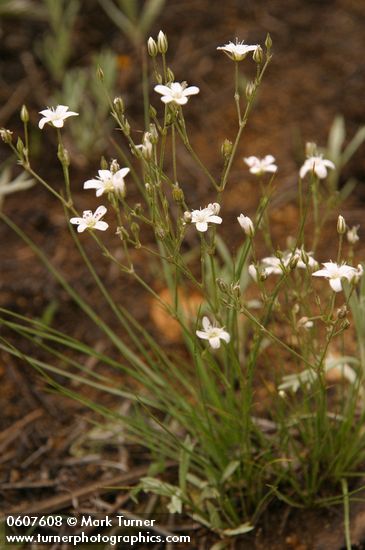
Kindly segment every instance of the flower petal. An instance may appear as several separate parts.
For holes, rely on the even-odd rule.
[[[94,226],[94,228],[99,230],[104,231],[109,227],[108,223],[107,223],[104,221],[97,221]]]
[[[339,292],[342,290],[342,286],[341,279],[339,278],[334,278],[329,280],[329,283],[331,287],[335,292]]]
[[[212,337],[214,338],[209,338],[209,342],[210,346],[214,349],[216,349],[220,348],[220,341],[219,337]]]

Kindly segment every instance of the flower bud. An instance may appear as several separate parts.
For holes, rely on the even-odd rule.
[[[167,52],[168,48],[168,43],[167,38],[165,33],[163,33],[160,29],[160,31],[157,38],[157,44],[158,50],[161,54],[165,54]]]
[[[157,144],[159,136],[157,129],[155,124],[151,123],[149,127],[149,130],[150,140],[152,144]]]
[[[156,57],[158,53],[158,47],[156,41],[151,37],[150,37],[147,42],[147,46],[148,52],[151,57]]]
[[[103,170],[107,170],[108,168],[108,164],[104,156],[102,156],[100,162],[100,168]]]
[[[125,117],[123,117],[122,124],[122,128],[126,136],[130,135],[130,125],[128,121]]]
[[[113,103],[114,109],[117,115],[120,117],[123,115],[124,111],[124,103],[122,98],[120,97],[116,97],[115,99],[114,97]]]
[[[348,311],[347,307],[344,303],[337,311],[337,317],[338,319],[342,319],[346,318]]]
[[[185,224],[186,223],[191,223],[192,220],[192,216],[191,212],[187,211],[185,211],[183,216]]]
[[[346,223],[344,217],[341,215],[338,216],[337,225],[337,231],[339,235],[342,235],[346,233]]]
[[[350,321],[347,319],[345,319],[341,325],[341,329],[343,330],[347,330],[350,326]]]
[[[146,182],[145,185],[145,189],[148,196],[153,196],[153,189],[152,185],[148,182]]]
[[[255,232],[254,227],[254,225],[251,219],[243,214],[239,214],[241,215],[237,218],[239,224],[243,230],[245,234],[251,238],[253,237]]]
[[[214,215],[218,215],[220,211],[221,207],[219,203],[209,203],[208,206],[211,210]]]
[[[9,130],[4,128],[1,128],[0,131],[0,136],[3,142],[7,144],[11,144],[12,142],[12,134],[14,133]]]
[[[24,123],[28,123],[29,119],[29,114],[26,106],[24,104],[21,109],[20,116],[21,121]]]
[[[227,293],[228,289],[228,285],[225,283],[223,279],[219,278],[217,278],[216,281],[218,287],[222,293]]]
[[[133,222],[130,227],[131,231],[132,234],[136,242],[136,245],[140,245],[139,237],[140,229],[140,228],[138,224],[139,223]]]
[[[177,185],[176,184],[173,188],[172,193],[173,200],[177,203],[180,204],[184,202],[184,193],[182,189]]]
[[[175,77],[174,74],[170,68],[167,68],[167,78],[168,82],[173,82],[175,81]]]
[[[104,81],[104,73],[101,67],[99,65],[97,68],[96,74],[98,79],[102,82]]]
[[[263,51],[261,47],[262,46],[257,46],[253,54],[253,59],[257,64],[261,64],[263,61]]]
[[[232,152],[233,146],[232,142],[230,140],[226,139],[222,142],[221,151],[222,157],[226,160],[228,160],[230,157]]]
[[[272,47],[272,40],[270,34],[268,33],[265,40],[265,46],[268,51],[270,51]]]
[[[297,266],[300,258],[299,259],[299,255],[295,254],[290,258],[289,263],[289,268],[290,270],[294,270]]]
[[[149,114],[151,118],[155,118],[157,114],[157,112],[155,108],[151,105],[149,107]]]
[[[255,91],[255,86],[254,82],[249,82],[246,86],[245,92],[247,100],[250,100],[253,95]]]
[[[248,272],[252,279],[256,282],[257,282],[258,278],[258,272],[254,264],[250,264],[248,268]]]
[[[18,137],[17,141],[16,148],[19,154],[19,155],[23,157],[24,153],[24,148],[25,150],[24,144],[20,137]]]
[[[120,166],[116,159],[113,159],[111,162],[110,167],[110,171],[114,174],[120,170]]]

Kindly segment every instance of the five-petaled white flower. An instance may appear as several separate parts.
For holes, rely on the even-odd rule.
[[[351,266],[345,264],[339,265],[337,263],[330,261],[322,264],[324,268],[314,272],[312,275],[318,277],[323,277],[329,280],[329,283],[332,289],[336,292],[340,292],[342,289],[342,278],[346,279],[350,282],[357,276],[361,277],[362,273],[357,269]]]
[[[57,128],[63,127],[65,119],[71,116],[78,116],[78,113],[70,111],[68,106],[60,105],[59,104],[56,108],[52,108],[43,110],[38,113],[44,116],[39,122],[39,128],[42,129],[46,123],[50,123],[52,125]]]
[[[244,44],[244,41],[234,43],[234,42],[230,41],[229,43],[223,46],[217,47],[217,50],[221,50],[231,59],[235,61],[239,61],[244,60],[248,53],[257,49],[258,45],[248,45]]]
[[[95,179],[87,180],[84,184],[83,189],[96,189],[96,196],[98,197],[106,193],[117,193],[124,197],[125,191],[125,186],[124,177],[129,173],[130,169],[128,168],[122,168],[113,173],[112,171],[108,170],[98,170],[98,177]]]
[[[213,326],[210,321],[208,317],[204,316],[202,320],[203,331],[199,330],[196,331],[197,336],[202,339],[209,341],[209,345],[214,349],[220,348],[220,340],[224,340],[226,343],[230,343],[230,334],[224,330],[224,327]]]
[[[161,100],[164,104],[173,103],[180,105],[183,105],[187,103],[190,95],[194,95],[199,93],[199,87],[193,86],[187,87],[186,83],[174,82],[168,85],[159,85],[155,86],[154,90],[158,93],[162,95]]]
[[[239,224],[243,230],[246,235],[253,238],[255,230],[254,229],[254,225],[251,219],[247,216],[241,213],[239,217],[237,217]]]
[[[262,175],[267,172],[268,173],[276,173],[277,169],[275,162],[275,158],[271,155],[267,155],[261,159],[255,156],[252,156],[244,158],[244,162],[249,166],[249,171],[253,174],[258,175]]]
[[[196,229],[200,232],[206,232],[208,228],[208,223],[221,224],[223,219],[217,215],[219,213],[220,207],[218,203],[213,203],[202,209],[196,210],[191,211],[191,223],[194,223],[196,225]]]
[[[77,231],[80,233],[88,229],[96,229],[104,231],[110,226],[104,221],[100,221],[107,211],[106,206],[99,206],[93,214],[91,210],[83,211],[83,217],[75,217],[70,219],[70,223],[74,224],[78,226]]]
[[[315,155],[307,158],[304,163],[300,170],[300,178],[303,179],[308,172],[314,172],[319,179],[324,179],[327,177],[328,169],[335,169],[335,164],[331,161],[327,159],[323,159],[323,155]]]

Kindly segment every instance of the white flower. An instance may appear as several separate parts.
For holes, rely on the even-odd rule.
[[[239,217],[237,217],[239,224],[247,236],[252,237],[254,236],[254,225],[251,219],[247,216],[241,213]]]
[[[106,214],[107,210],[104,206],[99,206],[93,214],[91,210],[83,211],[83,217],[75,217],[70,219],[70,223],[78,225],[77,231],[80,233],[88,229],[96,229],[104,231],[108,228],[108,223],[99,220]]]
[[[54,127],[59,128],[63,127],[65,119],[71,116],[78,116],[78,113],[70,111],[68,106],[60,105],[59,104],[56,108],[52,108],[40,111],[43,117],[39,122],[39,128],[42,129],[46,123],[51,123]]]
[[[235,61],[240,61],[244,59],[250,51],[255,51],[259,45],[245,45],[243,41],[234,43],[230,41],[229,43],[223,46],[217,47],[217,50],[222,50],[231,59]]]
[[[95,179],[87,180],[84,184],[83,189],[96,189],[96,196],[99,197],[105,193],[118,193],[124,197],[125,191],[125,186],[124,177],[129,173],[130,169],[128,168],[122,168],[113,173],[112,171],[108,170],[98,170],[98,177]]]
[[[324,268],[317,271],[311,275],[318,277],[323,277],[327,278],[332,289],[336,292],[340,292],[342,289],[342,279],[345,278],[350,282],[358,275],[361,277],[362,274],[355,268],[346,264],[340,265],[336,263],[332,262],[327,262],[322,264]]]
[[[174,494],[176,495],[172,495],[170,502],[167,506],[167,508],[170,514],[176,514],[174,513],[182,514],[183,504],[181,499],[179,495]]]
[[[300,178],[303,179],[308,172],[314,172],[319,179],[323,179],[327,177],[327,168],[335,169],[335,165],[331,160],[323,159],[323,155],[314,155],[307,158],[300,170]]]
[[[196,229],[201,232],[206,232],[208,228],[208,223],[221,224],[223,219],[217,215],[217,206],[219,207],[218,203],[213,203],[202,209],[196,210],[191,211],[191,223],[194,223],[196,225]]]
[[[154,90],[158,93],[162,95],[161,100],[163,102],[166,104],[173,102],[179,105],[183,105],[187,103],[190,95],[194,95],[199,93],[199,88],[195,86],[186,87],[186,83],[181,83],[175,82],[168,85],[159,85],[155,86]]]
[[[268,173],[276,173],[277,169],[275,162],[275,158],[271,155],[267,155],[261,159],[255,156],[252,156],[244,158],[244,162],[249,166],[250,173],[257,175],[262,175],[267,172]]]
[[[358,225],[353,227],[347,231],[347,239],[349,243],[354,244],[359,241],[358,230],[360,226]]]
[[[282,392],[286,390],[292,390],[295,394],[301,387],[306,388],[311,386],[315,382],[316,378],[316,374],[313,370],[309,369],[305,369],[305,370],[298,374],[285,375],[282,379],[282,383],[278,387],[279,392]]]
[[[197,336],[202,339],[209,341],[210,346],[214,349],[220,348],[220,340],[224,340],[226,343],[230,343],[230,337],[229,333],[224,330],[224,327],[213,326],[210,321],[208,317],[204,316],[202,320],[203,331],[199,330],[196,331]]]

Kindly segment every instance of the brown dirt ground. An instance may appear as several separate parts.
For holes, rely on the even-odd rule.
[[[298,168],[303,158],[303,145],[309,139],[325,144],[330,125],[338,113],[345,117],[349,137],[365,122],[363,97],[365,71],[363,33],[365,18],[365,4],[357,0],[273,0],[269,2],[229,0],[223,3],[206,0],[168,0],[166,9],[150,33],[155,35],[161,27],[168,34],[170,63],[178,81],[185,79],[201,88],[199,101],[190,101],[186,113],[194,145],[214,173],[220,168],[220,145],[224,138],[234,136],[235,109],[232,99],[232,64],[215,47],[237,36],[251,43],[263,42],[267,31],[272,35],[274,57],[240,148],[225,201],[223,215],[232,219],[243,210],[250,216],[258,200],[254,182],[242,168],[240,156],[274,154],[279,164],[279,194],[273,214],[277,228],[277,243],[284,248],[286,236],[296,223],[297,211],[290,202]],[[103,451],[93,444],[89,450],[83,437],[92,416],[84,406],[44,391],[44,382],[27,367],[3,354],[0,358],[1,401],[0,432],[0,508],[5,512],[21,508],[28,512],[31,502],[35,510],[44,502],[47,509],[96,508],[102,500],[111,506],[118,506],[118,494],[106,494],[92,485],[96,481],[106,484],[145,461],[144,455],[133,456],[133,448],[124,449],[117,437]],[[39,265],[30,251],[10,230],[0,225],[0,305],[29,315],[40,316],[50,301],[57,301],[55,324],[70,334],[102,348],[106,345],[96,327],[79,313],[68,297]],[[30,108],[32,121],[36,122],[52,85],[39,62],[31,57],[32,44],[44,27],[43,22],[5,20],[1,21],[0,124],[16,130],[19,126],[16,114],[24,100]],[[12,197],[6,201],[5,212],[42,246],[57,267],[61,268],[73,286],[99,304],[99,297],[84,271],[81,260],[65,235],[65,224],[61,210],[40,186]],[[341,509],[330,512],[289,512],[285,508],[271,511],[254,535],[238,542],[236,548],[244,550],[339,550],[344,546]],[[130,61],[120,69],[119,87],[137,127],[142,128],[139,78],[132,47],[100,11],[96,2],[85,2],[83,17],[78,25],[73,63],[87,63],[91,53],[107,45]],[[98,260],[100,272],[112,289],[114,297],[132,310],[139,320],[149,323],[149,305],[144,296],[104,262]],[[178,153],[182,184],[191,205],[200,206],[211,197],[208,183],[181,148]],[[363,152],[359,152],[346,169],[343,178],[351,174],[360,181],[356,194],[344,212],[349,225],[362,223],[365,165]],[[81,209],[90,203],[81,190],[82,183],[98,166],[95,158],[95,166],[73,169],[72,174],[75,201]],[[56,187],[61,187],[61,175],[53,156],[36,158],[37,167]],[[354,538],[360,550],[363,540],[361,510],[356,512]],[[240,233],[235,224],[224,230],[232,245],[239,243]],[[85,490],[76,501],[66,497],[80,487]],[[136,253],[136,269],[144,270],[143,259]],[[198,548],[209,548],[202,532]],[[84,239],[92,258],[97,257],[93,246]],[[50,134],[48,130],[42,137],[45,147]],[[98,310],[108,318],[110,314],[100,305]],[[117,405],[101,395],[104,404]],[[65,497],[61,504],[48,499]],[[8,154],[3,147],[0,153],[4,159]],[[361,244],[358,256],[363,257],[364,248]]]

